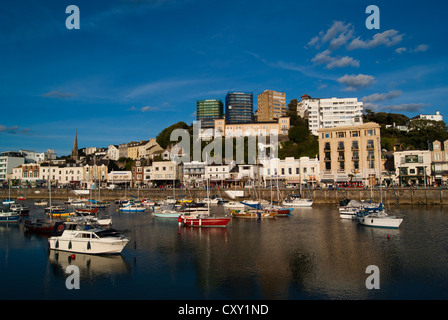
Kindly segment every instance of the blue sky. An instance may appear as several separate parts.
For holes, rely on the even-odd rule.
[[[358,97],[371,110],[401,113],[411,116],[439,111],[446,117],[448,94],[447,30],[446,14],[448,10],[446,1],[435,0],[419,1],[345,1],[199,0],[36,1],[25,0],[8,2],[0,11],[0,100],[2,115],[0,119],[0,151],[26,149],[42,152],[51,147],[59,155],[69,154],[73,144],[74,133],[77,129],[79,147],[104,146],[153,138],[164,128],[181,120],[189,124],[195,120],[196,100],[217,98],[224,100],[227,91],[251,91],[256,95],[267,89],[286,92],[287,101],[308,94],[313,97]],[[370,30],[365,27],[367,5],[376,4],[380,10],[380,30]],[[70,15],[64,12],[69,5],[77,5],[80,11],[80,30],[68,30],[64,21]]]

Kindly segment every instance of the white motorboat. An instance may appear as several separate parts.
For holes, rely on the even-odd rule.
[[[76,253],[93,254],[120,254],[122,251],[129,241],[129,238],[112,229],[106,229],[84,223],[68,222],[61,222],[56,224],[54,233],[49,239],[49,245],[51,250],[58,250]]]
[[[288,199],[287,199],[282,202],[282,205],[288,207],[312,207],[313,203],[313,201],[312,199],[300,198],[296,197],[292,197]]]
[[[223,204],[224,209],[232,210],[236,209],[236,210],[240,209],[244,209],[245,207],[245,205],[240,202],[233,201],[229,201],[229,202]]]

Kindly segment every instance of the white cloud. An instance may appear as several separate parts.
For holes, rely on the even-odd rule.
[[[429,48],[429,46],[425,44],[420,44],[420,45],[416,47],[413,51],[414,52],[426,52]]]
[[[404,35],[399,33],[397,30],[391,29],[383,32],[375,34],[371,40],[364,41],[360,39],[360,37],[355,38],[351,42],[347,47],[349,50],[360,49],[367,49],[374,48],[379,46],[384,45],[388,47],[398,44],[402,41]]]
[[[365,103],[377,102],[389,100],[400,96],[402,95],[402,91],[398,90],[394,90],[386,93],[375,93],[368,96],[363,97],[361,100]]]
[[[75,95],[74,93],[64,92],[56,90],[52,90],[54,91],[50,91],[44,94],[43,93],[43,97],[47,97],[63,99],[70,98],[74,97]]]
[[[326,64],[326,68],[329,69],[346,67],[350,66],[355,67],[359,67],[360,64],[359,61],[347,56],[343,57],[332,57],[331,55],[331,51],[327,49],[327,50],[317,54],[312,60],[313,63],[318,64]]]
[[[381,107],[382,110],[388,110],[398,112],[419,112],[423,110],[423,107],[427,106],[427,104],[421,103],[406,103],[408,104],[390,105]]]
[[[369,75],[360,74],[358,75],[345,75],[336,80],[347,87],[343,90],[346,91],[357,91],[363,88],[365,88],[371,85],[375,82],[375,78],[374,77]]]
[[[330,28],[326,31],[320,31],[318,36],[313,37],[308,43],[308,46],[318,48],[325,43],[329,43],[329,48],[333,50],[338,48],[341,46],[346,44],[353,36],[354,31],[353,27],[350,23],[346,24],[341,21],[334,21]]]
[[[146,107],[142,107],[141,110],[142,112],[146,112],[155,109],[150,106],[144,106]]]
[[[403,47],[399,47],[401,48],[397,48],[395,51],[396,53],[401,54],[405,52],[406,50],[407,52],[407,48]]]

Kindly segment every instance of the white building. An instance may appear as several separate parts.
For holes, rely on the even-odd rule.
[[[362,119],[363,103],[356,98],[327,98],[323,99],[319,98],[312,98],[307,95],[303,95],[302,100],[298,102],[297,111],[298,115],[309,120],[309,130],[315,135],[317,135],[317,130],[321,128],[330,128],[339,126],[358,125],[363,123]]]
[[[132,182],[132,172],[130,171],[112,171],[108,173],[108,183],[113,184],[124,184],[124,183],[128,184]]]
[[[310,184],[315,184],[318,182],[319,174],[319,162],[318,158],[311,159],[308,157],[301,157],[299,160],[292,157],[287,157],[283,160],[277,158],[262,160],[259,161],[263,166],[261,173],[265,186],[280,184],[280,186],[284,184],[289,185],[297,185],[309,183]]]
[[[398,151],[394,152],[394,162],[396,173],[396,177],[398,177],[398,182],[401,186],[414,185],[425,186],[431,183],[431,151],[427,150],[410,150],[408,151]]]
[[[205,172],[206,162],[192,161],[193,162],[183,163],[182,174],[183,172],[183,184],[186,186],[194,187],[203,186],[205,177]]]
[[[2,152],[0,155],[0,181],[7,180],[11,175],[13,171],[13,168],[25,163],[25,158],[21,152],[17,152],[10,151],[6,152]]]
[[[217,183],[222,182],[231,178],[231,173],[230,175],[231,170],[236,166],[235,161],[231,161],[230,163],[226,164],[209,164],[205,166],[205,179],[208,180],[209,178],[210,182],[215,182]]]
[[[436,110],[436,114],[421,114],[411,119],[422,119],[436,121],[443,121],[443,117],[438,110],[437,112]]]
[[[119,150],[117,145],[109,145],[107,150],[107,154],[109,158],[110,159],[116,161],[119,159]]]
[[[143,172],[144,170],[144,175],[143,180],[145,185],[157,185],[163,184],[172,185],[176,180],[180,179],[180,174],[178,171],[178,166],[175,162],[169,161],[153,161],[150,166],[145,166]]]

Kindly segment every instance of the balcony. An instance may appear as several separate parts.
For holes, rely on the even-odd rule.
[[[370,144],[369,144],[365,147],[369,150],[370,150],[374,149],[374,145]]]

